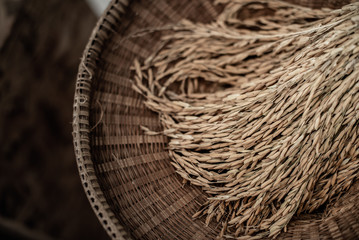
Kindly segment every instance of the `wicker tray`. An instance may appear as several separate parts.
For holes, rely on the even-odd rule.
[[[97,24],[87,45],[79,68],[74,103],[73,133],[75,150],[80,175],[85,191],[96,214],[109,235],[115,239],[215,239],[218,232],[215,222],[206,228],[203,219],[192,220],[191,216],[207,198],[199,188],[188,184],[182,185],[182,179],[175,173],[166,150],[167,138],[160,136],[146,136],[140,128],[141,123],[155,130],[161,128],[158,116],[144,106],[142,97],[131,89],[131,66],[135,57],[143,61],[158,44],[160,33],[154,33],[138,38],[126,38],[128,34],[140,29],[159,26],[186,18],[199,22],[210,22],[220,11],[220,7],[214,7],[210,0],[180,0],[134,1],[118,0],[111,3]],[[286,232],[280,235],[279,239],[359,239],[359,185],[355,184],[345,195],[334,204],[314,214],[301,215],[291,222]],[[296,2],[312,7],[328,6],[336,7],[345,1],[318,1],[300,0]]]

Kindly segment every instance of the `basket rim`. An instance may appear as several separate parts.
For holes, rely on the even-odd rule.
[[[91,34],[84,51],[79,65],[75,88],[73,110],[73,120],[72,124],[73,130],[73,142],[77,165],[82,185],[92,208],[98,219],[110,238],[123,240],[126,239],[132,239],[128,233],[116,217],[110,206],[107,202],[95,174],[94,165],[91,158],[90,135],[91,129],[89,121],[90,103],[90,97],[92,86],[92,79],[97,67],[97,59],[101,54],[106,41],[112,36],[114,24],[120,21],[129,3],[129,0],[112,0],[109,4],[97,22]],[[109,22],[109,17],[116,22]]]

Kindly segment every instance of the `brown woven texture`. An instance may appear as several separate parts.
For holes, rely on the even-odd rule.
[[[78,167],[85,191],[96,214],[110,236],[115,239],[214,239],[218,235],[219,227],[214,223],[207,227],[204,218],[193,220],[192,216],[205,201],[206,197],[200,188],[187,184],[182,184],[182,179],[175,172],[166,149],[168,139],[162,136],[148,136],[140,129],[141,124],[148,126],[154,131],[162,129],[157,115],[146,108],[142,97],[131,88],[131,80],[132,72],[130,68],[135,58],[143,60],[159,45],[160,32],[156,32],[140,37],[127,37],[132,33],[145,28],[151,28],[177,22],[184,18],[197,22],[208,22],[215,18],[221,10],[220,6],[214,6],[212,1],[202,0],[194,1],[184,0],[130,1],[118,0],[112,1],[95,28],[86,48],[79,68],[74,103],[73,134]],[[300,215],[290,223],[286,232],[280,235],[278,239],[359,239],[359,185],[357,183],[334,204],[312,214]],[[346,1],[324,1],[292,0],[291,2],[311,7],[340,7]]]

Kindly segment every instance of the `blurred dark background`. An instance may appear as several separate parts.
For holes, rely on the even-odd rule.
[[[72,107],[75,82],[79,61],[97,18],[84,0],[0,0],[0,239],[108,239],[90,206],[82,188],[77,170],[72,143]]]

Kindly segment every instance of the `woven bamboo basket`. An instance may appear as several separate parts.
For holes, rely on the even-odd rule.
[[[161,126],[157,115],[146,108],[142,97],[131,89],[131,68],[134,58],[145,59],[158,44],[161,34],[157,32],[138,38],[127,38],[129,34],[141,29],[177,22],[183,18],[198,22],[209,22],[222,10],[207,0],[190,1],[186,0],[130,1],[124,0],[113,0],[98,22],[90,38],[79,67],[74,102],[73,135],[78,168],[84,189],[96,215],[112,239],[213,239],[217,237],[219,229],[214,222],[205,227],[204,219],[195,219],[191,217],[207,198],[200,188],[189,184],[183,184],[180,176],[176,174],[166,150],[167,139],[162,136],[148,136],[139,128],[143,124],[154,130],[160,130]],[[359,187],[357,183],[335,203],[312,214],[297,216],[289,225],[286,232],[280,234],[279,239],[359,239]],[[323,1],[299,0],[294,2],[311,7],[340,7],[345,1]]]

